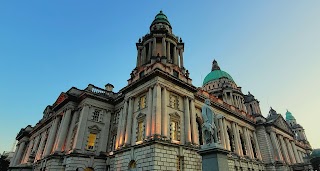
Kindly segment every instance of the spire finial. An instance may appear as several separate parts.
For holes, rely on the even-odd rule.
[[[212,71],[219,70],[220,70],[220,68],[216,60],[214,59],[212,63]]]

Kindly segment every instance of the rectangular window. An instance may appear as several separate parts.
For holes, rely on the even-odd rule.
[[[99,122],[100,112],[100,110],[95,110],[93,113],[92,120],[98,122]]]
[[[178,140],[178,130],[179,130],[178,126],[178,122],[172,121],[171,122],[171,139],[174,140]]]
[[[171,94],[170,97],[170,107],[175,109],[179,109],[179,103],[178,96]]]
[[[146,96],[145,95],[141,97],[140,98],[139,105],[139,109],[144,109],[146,106]]]
[[[91,133],[90,133],[88,137],[87,149],[92,150],[94,149],[95,142],[96,140],[96,136],[98,135]]]
[[[142,141],[143,139],[143,122],[141,121],[139,122],[138,123],[138,130],[137,141]]]

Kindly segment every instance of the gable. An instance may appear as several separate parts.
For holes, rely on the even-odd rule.
[[[65,93],[61,93],[53,105],[54,106],[56,106],[63,102],[66,98],[67,100],[67,95]]]
[[[288,133],[293,134],[292,130],[291,129],[287,123],[281,115],[280,117],[279,117],[274,121],[273,125],[279,128]]]

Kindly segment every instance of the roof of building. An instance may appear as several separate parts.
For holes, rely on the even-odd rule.
[[[167,16],[162,12],[162,9],[155,17],[155,18],[151,25],[153,25],[159,23],[163,23],[169,25],[171,27],[170,21],[169,23]]]
[[[292,113],[287,110],[286,114],[286,118],[287,122],[289,120],[295,120],[294,115],[293,117]]]
[[[205,78],[203,82],[203,86],[204,85],[211,81],[217,80],[221,78],[226,78],[232,81],[234,81],[232,77],[226,72],[220,69],[216,60],[214,60],[212,66],[212,70]]]
[[[310,157],[311,155],[311,159],[312,158],[320,157],[320,149],[314,149],[311,153]]]

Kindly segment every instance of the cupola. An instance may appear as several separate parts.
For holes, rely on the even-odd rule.
[[[212,81],[217,80],[221,78],[226,78],[230,80],[231,81],[233,81],[233,78],[226,72],[220,69],[220,68],[216,60],[215,59],[212,63],[212,69],[210,73],[206,76],[203,82],[203,86],[204,85]]]

